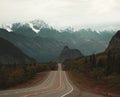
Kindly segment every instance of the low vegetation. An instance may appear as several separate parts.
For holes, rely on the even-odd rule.
[[[89,76],[91,78],[92,78],[98,82],[102,83],[103,82],[104,84],[101,84],[100,88],[102,85],[105,86],[106,86],[106,90],[110,90],[111,88],[111,92],[117,92],[120,88],[120,83],[119,85],[120,81],[120,53],[113,53],[110,51],[108,52],[102,53],[97,55],[93,54],[93,55],[81,58],[71,60],[67,60],[63,63],[64,65],[64,69],[70,71],[72,73],[73,71],[73,74],[71,75],[77,74],[75,75],[80,74],[78,75],[82,74]],[[80,80],[81,80],[81,78],[77,76],[77,79]],[[103,88],[105,87],[101,87]]]
[[[5,89],[10,87],[13,86],[26,82],[31,79],[39,72],[47,71],[52,70],[58,69],[57,68],[57,67],[56,63],[48,63],[46,64],[39,64],[23,65],[0,65],[0,89]]]
[[[69,70],[77,71],[79,72],[91,74],[91,76],[92,76],[97,79],[101,79],[102,77],[107,76],[114,74],[120,74],[120,54],[114,54],[110,51],[102,54],[94,55],[96,54],[94,54],[90,56],[71,60],[66,60],[64,63],[64,69]]]

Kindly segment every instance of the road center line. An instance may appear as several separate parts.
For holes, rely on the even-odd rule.
[[[19,97],[28,97],[34,95],[39,95],[40,94],[49,92],[57,90],[61,88],[62,86],[62,71],[60,70],[58,70],[59,74],[59,85],[58,86],[53,88],[54,89],[40,91],[34,92],[33,93],[21,96]]]

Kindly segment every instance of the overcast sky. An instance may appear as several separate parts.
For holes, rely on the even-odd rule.
[[[62,27],[71,26],[76,28],[83,27],[87,27],[97,25],[108,24],[112,25],[113,24],[119,24],[120,22],[120,0],[0,0],[0,13],[1,11],[0,18],[0,24],[6,24],[16,22],[27,21],[35,19],[39,19],[43,20],[53,26],[58,27]]]

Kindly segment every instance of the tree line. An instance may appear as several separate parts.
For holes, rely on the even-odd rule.
[[[26,82],[31,79],[37,74],[35,73],[41,72],[53,70],[56,70],[57,68],[57,67],[56,63],[48,63],[46,64],[37,64],[21,65],[0,65],[0,89],[4,89],[8,88],[12,86],[14,86],[18,84],[20,84]]]
[[[99,79],[104,76],[108,76],[114,74],[120,74],[120,54],[117,54],[110,51],[100,54],[96,55],[95,54],[85,57],[84,57],[80,59],[67,60],[63,63],[64,65],[64,69],[66,70],[70,70],[79,72],[86,73],[93,75],[95,78]]]

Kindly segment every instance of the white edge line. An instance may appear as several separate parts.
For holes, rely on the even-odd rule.
[[[66,76],[66,73],[65,76],[67,82],[71,88],[71,90],[60,97],[64,97],[69,94],[73,91],[73,87],[72,86],[68,80]]]

